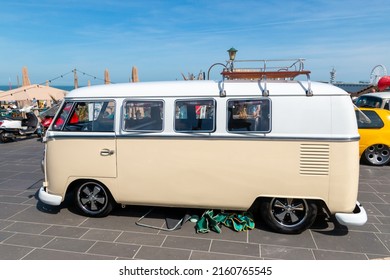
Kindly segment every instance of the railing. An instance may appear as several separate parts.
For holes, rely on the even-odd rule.
[[[305,59],[289,59],[267,60],[240,60],[228,61],[222,73],[223,79],[220,85],[220,96],[223,97],[227,95],[224,89],[224,80],[257,80],[263,96],[268,96],[269,92],[267,88],[267,80],[291,80],[300,75],[305,75],[307,80],[307,88],[304,87],[307,96],[312,96],[313,94],[312,89],[311,91],[310,71],[304,69],[304,63]],[[242,65],[245,67],[236,67],[237,63]],[[248,65],[252,65],[252,67],[248,67]]]
[[[299,75],[306,75],[310,74],[310,71],[304,70],[304,59],[298,58],[300,59],[289,59],[267,60],[240,60],[228,61],[226,67],[221,74],[223,75],[224,79],[289,79],[293,79]],[[238,64],[241,67],[237,67]]]

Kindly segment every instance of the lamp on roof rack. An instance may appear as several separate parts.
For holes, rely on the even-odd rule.
[[[229,54],[229,59],[230,61],[234,61],[236,56],[236,54],[238,50],[236,50],[236,49],[232,47],[233,48],[231,48],[228,50],[227,51]]]
[[[227,64],[227,65],[231,67],[228,67],[230,71],[233,71],[234,66],[233,65],[233,61],[235,60],[236,54],[238,50],[234,49],[236,48],[233,48],[233,47],[226,51],[229,53],[229,60]]]

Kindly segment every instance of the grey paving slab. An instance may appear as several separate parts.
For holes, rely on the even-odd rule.
[[[367,260],[368,258],[365,254],[361,253],[355,253],[339,252],[335,251],[319,250],[313,250],[313,254],[314,254],[316,260]]]
[[[13,203],[20,204],[24,203],[30,199],[22,197],[14,196],[7,196],[3,195],[1,196],[0,197],[0,202]]]
[[[370,184],[370,186],[376,191],[374,192],[383,193],[390,193],[390,188],[389,184],[373,183]]]
[[[364,232],[334,232],[333,235],[325,234],[318,232],[312,232],[316,244],[318,249],[338,251],[353,252],[359,253],[382,254],[386,254],[390,253],[380,240],[374,233]]]
[[[106,256],[90,254],[78,253],[66,251],[61,251],[45,249],[36,249],[24,256],[23,260],[113,260],[116,258],[114,257]]]
[[[390,217],[382,216],[378,216],[377,219],[383,224],[390,225]]]
[[[0,244],[0,260],[19,260],[21,259],[29,253],[34,250],[33,248],[29,248],[25,247],[12,245]]]
[[[0,220],[0,230],[1,230],[8,227],[13,224],[13,222],[4,220]]]
[[[135,259],[154,260],[188,260],[190,257],[191,251],[187,250],[185,250],[166,248],[156,247],[142,246],[139,250],[134,257]]]
[[[6,240],[15,234],[11,232],[1,231],[0,234],[0,240],[1,244],[4,240]]]
[[[372,203],[373,206],[379,211],[380,211],[381,214],[385,216],[390,216],[390,209],[389,204],[385,203]]]
[[[110,241],[112,242],[118,239],[119,236],[121,235],[122,231],[113,230],[95,229],[90,229],[80,238],[83,239],[91,240],[106,241]]]
[[[310,231],[306,231],[300,234],[294,235],[290,235],[278,234],[264,230],[253,230],[249,232],[249,242],[253,243],[274,245],[294,247],[307,248],[316,248],[315,243],[310,233]]]
[[[133,232],[122,232],[119,237],[114,241],[122,243],[128,243],[140,245],[161,246],[166,238],[166,236],[147,233]]]
[[[84,240],[65,238],[54,238],[54,239],[47,244],[46,244],[45,248],[66,251],[85,253],[86,252],[95,244],[95,241]]]
[[[226,254],[210,252],[197,251],[193,251],[190,257],[190,260],[261,260],[262,258],[251,257],[249,256],[244,256],[233,254]]]
[[[383,216],[383,214],[371,203],[364,202],[366,203],[362,203],[362,204],[365,209],[368,216],[372,215],[375,216]]]
[[[99,241],[94,244],[88,251],[88,253],[93,254],[99,255],[116,257],[127,258],[131,259],[139,249],[140,247],[141,246],[119,243],[105,242],[101,242]]]
[[[54,207],[44,206],[39,203],[38,202],[37,206],[32,206],[22,205],[25,209],[12,216],[12,220],[18,221],[40,223],[47,224],[66,225],[73,226],[77,226],[83,223],[87,218],[82,216],[76,215],[65,208],[59,207]]]
[[[12,176],[17,178],[10,178],[0,184],[0,189],[22,190],[28,189],[35,186],[37,182],[41,182],[43,177],[42,175],[35,175],[34,178],[29,179],[29,174],[24,174],[21,176],[25,179],[18,179],[20,174],[14,176]]]
[[[280,246],[262,245],[261,248],[261,257],[265,259],[272,259],[293,260],[313,260],[315,259],[313,253],[314,252],[310,249],[305,249],[289,247],[284,246]]]
[[[6,230],[12,232],[25,233],[36,234],[40,234],[45,230],[50,227],[50,225],[44,224],[31,223],[23,222],[13,222],[12,224],[7,227],[6,226]]]
[[[162,245],[162,247],[185,249],[203,251],[208,251],[210,250],[211,240],[194,238],[190,237],[168,236],[164,241]]]
[[[25,210],[26,209],[31,208],[27,205],[18,204],[12,203],[1,203],[0,201],[0,219],[8,219],[21,212]]]
[[[255,243],[251,243],[235,242],[229,241],[213,240],[210,250],[211,252],[222,253],[228,253],[238,255],[250,256],[255,257],[260,257],[260,251],[259,244]]]
[[[383,201],[388,204],[390,204],[390,193],[379,193],[377,194],[382,200]]]
[[[385,253],[390,255],[390,234],[386,233],[382,234],[382,233],[380,234],[376,234],[376,235],[382,242],[387,248],[388,250],[389,251]]]
[[[3,242],[5,244],[10,244],[23,246],[28,247],[38,248],[42,247],[48,243],[52,240],[53,240],[53,237],[40,235],[27,234],[21,233],[17,233],[12,236]]]
[[[5,189],[7,190],[0,189],[0,196],[16,196],[21,193],[23,193],[23,190],[15,190]]]
[[[42,233],[42,234],[47,235],[62,237],[75,238],[79,238],[85,234],[88,230],[87,228],[74,227],[68,226],[55,226],[53,225]]]
[[[376,193],[368,192],[359,192],[358,197],[358,201],[361,203],[369,202],[376,203],[382,203],[386,202]]]

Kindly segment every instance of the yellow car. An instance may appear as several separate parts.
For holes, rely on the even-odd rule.
[[[358,126],[358,130],[360,135],[359,150],[360,156],[362,160],[371,165],[379,166],[388,164],[390,161],[390,111],[388,110],[372,108],[359,108],[356,112]]]

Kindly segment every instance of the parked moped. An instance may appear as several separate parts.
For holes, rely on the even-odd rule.
[[[7,142],[16,140],[18,138],[25,138],[29,136],[37,135],[40,138],[42,131],[40,123],[37,117],[32,110],[31,106],[13,112],[15,113],[10,116],[2,117],[0,120],[0,141],[4,143]]]

